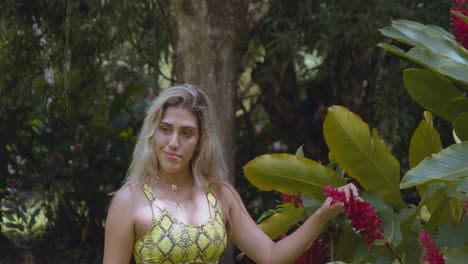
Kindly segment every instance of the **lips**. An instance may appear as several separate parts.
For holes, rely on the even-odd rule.
[[[174,153],[163,151],[164,155],[169,159],[177,159],[181,157],[181,156],[175,153]]]

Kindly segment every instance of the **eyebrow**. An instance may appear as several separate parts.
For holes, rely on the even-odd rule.
[[[183,126],[180,128],[185,129],[191,129],[196,130],[196,127],[190,126]],[[173,126],[172,124],[161,121],[160,124],[161,125],[165,125],[173,127]]]

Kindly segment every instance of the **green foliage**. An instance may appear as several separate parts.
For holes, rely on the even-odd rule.
[[[257,188],[268,191],[273,189],[288,194],[300,192],[318,200],[323,200],[323,188],[328,185],[335,186],[340,186],[344,184],[343,179],[334,171],[312,160],[287,154],[272,154],[258,157],[245,165],[244,172],[247,179]]]
[[[400,186],[402,188],[406,188],[427,183],[458,180],[464,177],[468,177],[468,169],[466,161],[468,160],[468,142],[461,142],[463,143],[453,145],[432,156],[425,159],[414,168],[407,172],[401,181]],[[464,191],[468,193],[468,190]]]
[[[466,143],[461,143],[450,146],[435,155],[430,155],[441,148],[437,132],[432,126],[432,118],[428,111],[412,137],[411,158],[414,168],[407,173],[400,183],[399,178],[399,169],[394,169],[396,177],[385,181],[386,174],[376,174],[380,169],[395,165],[395,160],[383,143],[379,142],[376,131],[371,138],[367,125],[359,117],[343,107],[334,106],[330,108],[324,124],[324,132],[337,163],[355,180],[364,188],[363,198],[376,208],[376,211],[383,220],[384,243],[371,245],[372,252],[361,251],[359,244],[363,245],[363,239],[344,227],[344,231],[337,240],[337,251],[335,259],[357,263],[378,262],[412,263],[419,260],[420,251],[408,245],[416,243],[415,239],[421,228],[444,237],[443,232],[453,232],[452,229],[465,224],[462,220],[462,199],[467,199],[468,189],[466,167]],[[305,192],[296,182],[322,181],[322,172],[315,170],[316,164],[311,162],[303,163],[300,170],[284,170],[281,162],[293,166],[290,155],[274,154],[260,156],[250,162],[244,169],[247,178],[255,182],[255,186],[264,190],[277,190],[289,193]],[[271,213],[263,218],[260,224],[267,223],[269,234],[279,235],[270,230],[286,232],[284,227],[290,227],[299,220],[291,215],[286,220],[286,215]],[[411,186],[426,186],[425,192],[417,206],[404,203],[399,194],[399,188],[406,188]],[[455,259],[468,254],[459,243],[450,248],[443,247],[443,252],[448,254],[450,259]],[[310,206],[317,208],[315,203],[304,203],[304,210],[308,211]],[[395,187],[397,196],[389,198],[389,190]],[[278,174],[281,178],[288,178],[288,181],[277,181]],[[432,146],[422,145],[423,140]],[[298,171],[309,171],[309,173],[298,173]],[[354,241],[351,247],[348,241]],[[428,185],[431,181],[437,183]],[[298,180],[293,179],[299,175]],[[346,225],[342,221],[340,225]]]
[[[301,207],[297,208],[292,204],[286,203],[284,204],[280,204],[277,209],[272,212],[267,211],[267,215],[263,218],[259,219],[259,226],[270,238],[275,239],[286,233],[289,229],[293,227],[299,222],[303,221],[306,217],[305,210]]]
[[[159,90],[159,81],[172,82],[172,75],[161,76],[160,72],[165,71],[170,60],[170,41],[158,8],[156,1],[101,1],[97,3],[86,1],[20,1],[5,1],[0,4],[0,119],[0,198],[8,197],[7,188],[15,189],[19,193],[52,193],[60,197],[55,215],[45,214],[48,225],[44,238],[50,234],[61,235],[62,240],[48,239],[49,244],[36,239],[35,247],[41,247],[40,254],[36,259],[45,263],[64,262],[59,257],[64,255],[79,256],[68,261],[84,262],[84,255],[99,262],[102,256],[103,224],[111,196],[107,195],[119,187],[125,175],[135,138],[149,102]],[[35,221],[20,216],[16,227],[1,235],[11,237],[13,233],[26,239],[26,234],[12,231]],[[46,204],[31,202],[21,206],[22,213],[31,213],[32,208],[43,208]],[[21,213],[8,210],[0,224],[11,226],[9,214],[16,215]],[[39,234],[41,229],[37,223],[31,226]],[[36,218],[47,212],[40,209]],[[70,57],[65,56],[65,50],[69,50]]]
[[[468,112],[468,99],[464,97],[462,93],[448,80],[440,77],[426,70],[420,69],[407,69],[404,73],[404,82],[410,95],[414,98],[413,99],[426,109],[434,113],[451,122],[454,122],[458,115],[464,112]]]
[[[379,138],[376,130],[374,129],[371,136],[368,126],[356,115],[352,113],[345,108],[337,106],[332,106],[329,110],[323,126],[325,139],[329,148],[338,164],[347,172],[349,176],[357,180],[368,191],[374,192],[378,195],[385,201],[390,203],[397,209],[404,207],[404,203],[400,194],[398,186],[400,169],[398,161],[395,159],[386,146]]]
[[[378,44],[382,48],[419,64],[433,72],[433,73],[423,69],[409,69],[405,71],[404,80],[405,85],[409,93],[415,101],[425,108],[447,120],[453,124],[457,136],[462,140],[466,140],[468,137],[467,119],[468,109],[468,102],[464,91],[468,90],[468,81],[466,73],[468,69],[468,51],[455,41],[454,36],[446,31],[442,28],[431,25],[424,25],[418,22],[403,20],[392,21],[392,25],[381,29],[381,33],[386,36],[412,47],[408,52],[395,46],[383,43]]]
[[[430,70],[455,80],[466,87],[468,84],[468,80],[465,72],[467,67],[468,59],[468,51],[455,41],[454,36],[438,26],[428,25],[427,26],[417,22],[405,20],[397,20],[392,22],[392,25],[384,28],[380,30],[383,35],[405,44],[413,47],[407,52],[393,45],[380,43],[379,46],[391,52],[415,62]]]
[[[35,244],[42,239],[47,231],[53,224],[53,217],[56,212],[58,201],[53,196],[45,194],[41,194],[37,192],[28,193],[24,192],[17,192],[11,189],[9,195],[0,201],[0,211],[2,214],[0,225],[0,231],[18,247],[24,249],[29,249]]]
[[[323,125],[326,142],[332,153],[333,160],[340,167],[364,189],[363,197],[373,205],[383,221],[385,240],[383,244],[374,242],[365,253],[360,247],[341,247],[339,259],[356,263],[413,263],[419,260],[420,251],[415,255],[415,249],[407,246],[415,244],[417,235],[422,228],[445,239],[445,245],[439,245],[448,263],[457,263],[468,256],[468,250],[464,236],[457,236],[453,243],[447,241],[448,235],[466,224],[462,202],[468,199],[468,151],[467,142],[462,142],[443,148],[438,131],[433,128],[431,112],[425,112],[424,117],[411,138],[409,158],[411,168],[400,181],[399,164],[378,136],[377,129],[370,134],[368,126],[361,118],[344,107],[334,106],[329,109]],[[397,47],[386,44],[378,44],[383,48],[420,64],[430,70],[410,69],[405,71],[404,82],[409,94],[423,107],[453,123],[455,135],[460,135],[461,140],[466,139],[466,117],[467,111],[465,93],[458,90],[467,88],[466,77],[468,52],[456,42],[451,34],[436,26],[425,26],[417,22],[399,20],[393,22],[391,26],[380,30],[383,35],[413,47],[407,52]],[[417,187],[421,199],[417,205],[406,204],[400,196],[400,189]],[[274,180],[272,185],[268,185],[268,189],[280,189]],[[280,186],[293,194],[294,189]],[[388,210],[390,205],[395,210]],[[351,232],[344,232],[343,237]]]

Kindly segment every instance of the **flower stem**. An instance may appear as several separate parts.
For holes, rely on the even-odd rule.
[[[384,247],[394,258],[398,260],[399,263],[404,264],[405,264],[404,260],[397,254],[391,245],[387,242],[384,245]]]

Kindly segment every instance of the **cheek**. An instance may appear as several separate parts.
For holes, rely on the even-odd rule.
[[[156,146],[163,146],[167,144],[166,140],[167,141],[168,141],[166,136],[164,134],[156,132],[153,138],[154,144]]]

